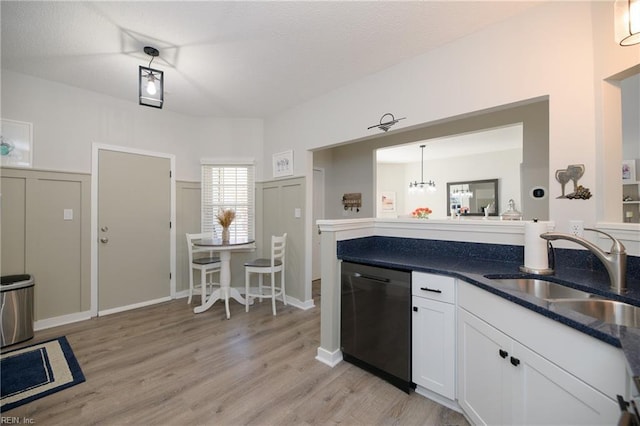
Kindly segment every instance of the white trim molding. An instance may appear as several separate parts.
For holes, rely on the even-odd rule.
[[[495,244],[524,245],[524,228],[526,221],[513,221],[473,219],[446,220],[430,219],[383,219],[366,218],[362,219],[332,220],[319,220],[317,224],[322,232],[336,232],[336,240],[346,240],[371,236],[382,236],[467,242]],[[555,228],[555,222],[547,221],[547,229],[552,232]]]
[[[316,360],[317,360],[333,368],[343,360],[342,352],[339,349],[335,351],[331,352],[321,347],[317,347],[317,353]]]
[[[51,318],[44,319],[35,321],[34,326],[34,330],[38,331],[59,326],[87,320],[92,318],[91,311],[84,311]]]
[[[98,316],[104,316],[122,312],[140,308],[157,304],[165,302],[172,300],[170,296],[151,300],[124,306],[102,310],[98,312]]]
[[[633,256],[640,256],[640,224],[632,223],[621,223],[599,222],[593,227],[596,229],[607,233],[621,241],[625,247],[627,254]],[[601,235],[598,239],[602,240],[602,247],[608,249],[610,245],[606,245],[609,240],[606,236]]]
[[[315,306],[314,300],[312,299],[306,301],[302,301],[292,296],[286,295],[287,300],[287,304],[291,305],[302,310],[308,310],[314,308]]]

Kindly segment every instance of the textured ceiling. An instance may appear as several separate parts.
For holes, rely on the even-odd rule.
[[[77,2],[1,1],[1,26],[2,67],[11,70],[137,102],[137,65],[147,65],[149,58],[141,51],[146,44],[160,49],[160,56],[152,66],[165,72],[165,109],[191,115],[229,117],[267,117],[522,12],[535,5],[540,1],[415,1],[411,2],[389,1],[363,2],[358,1],[226,2],[217,1]]]

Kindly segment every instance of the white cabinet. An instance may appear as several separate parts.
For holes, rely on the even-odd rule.
[[[610,424],[619,416],[619,408],[614,401],[528,348],[518,343],[502,332],[460,308],[458,313],[459,327],[459,371],[460,379],[458,396],[460,405],[473,423],[493,425],[501,424],[544,425],[559,425]]]
[[[455,304],[455,278],[417,272],[413,272],[412,277],[412,380],[417,385],[451,400],[455,400]]]
[[[624,361],[619,358],[616,351],[601,351],[597,341],[592,342],[594,350],[587,350],[578,343],[573,348],[569,340],[559,349],[575,359],[575,364],[580,364],[590,358],[593,373],[586,378],[586,382],[515,338],[496,327],[502,325],[499,320],[489,324],[472,313],[476,304],[487,312],[491,311],[506,324],[519,323],[530,330],[517,336],[527,340],[528,333],[535,329],[533,334],[553,340],[552,334],[559,330],[561,336],[565,330],[553,328],[554,324],[531,322],[532,317],[522,320],[512,315],[518,311],[506,312],[492,294],[483,295],[483,300],[477,300],[477,293],[464,295],[469,285],[459,281],[460,299],[465,298],[469,303],[462,302],[458,310],[458,403],[474,424],[552,425],[615,424],[619,415],[619,409],[615,399],[616,389],[624,396],[625,382]],[[612,387],[611,394],[601,391]],[[557,323],[557,327],[568,327]]]
[[[486,424],[493,425],[508,424],[504,419],[509,417],[506,412],[511,408],[508,389],[510,384],[505,378],[505,358],[501,357],[501,353],[508,354],[510,339],[505,335],[462,309],[458,309],[458,403],[474,424]]]

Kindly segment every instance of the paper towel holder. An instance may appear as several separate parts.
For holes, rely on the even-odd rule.
[[[555,253],[551,242],[547,240],[547,250],[549,261],[550,268],[532,268],[522,265],[519,268],[520,271],[525,273],[539,275],[553,275],[555,271],[553,269],[555,262]],[[536,224],[539,220],[535,217],[532,221]]]

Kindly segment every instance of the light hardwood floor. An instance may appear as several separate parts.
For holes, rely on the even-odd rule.
[[[386,424],[409,425],[469,425],[463,416],[414,393],[408,395],[374,376],[346,362],[332,368],[314,360],[319,343],[319,304],[318,286],[315,282],[314,293],[316,308],[306,311],[278,304],[278,316],[272,317],[269,302],[257,303],[246,314],[242,305],[231,301],[231,320],[225,319],[223,306],[218,301],[210,311],[196,315],[184,299],[41,331],[27,345],[66,334],[86,377],[86,382],[1,414],[29,419],[40,425],[134,424],[139,425],[235,425],[244,424],[267,425],[363,425]]]

